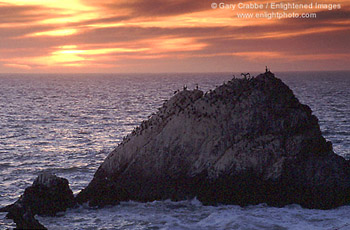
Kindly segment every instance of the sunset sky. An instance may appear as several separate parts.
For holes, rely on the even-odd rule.
[[[335,0],[331,1],[322,0],[314,1],[285,1],[281,3],[313,4],[313,9],[271,9],[271,3],[280,3],[267,0],[247,1],[181,0],[5,0],[0,0],[0,73],[53,73],[108,72],[112,73],[137,72],[219,72],[262,71],[267,64],[275,71],[332,70],[350,70],[350,1]],[[239,18],[236,14],[251,13],[265,13],[316,13],[316,18],[287,18],[283,19]],[[247,4],[252,3],[263,4],[265,8],[261,10],[247,9],[238,9],[238,3]],[[316,2],[320,4],[339,4],[341,9],[320,9],[315,7]],[[235,9],[222,9],[220,3],[236,4]]]

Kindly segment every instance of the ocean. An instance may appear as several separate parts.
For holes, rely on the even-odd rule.
[[[163,102],[171,97],[175,91],[186,86],[190,89],[194,89],[198,83],[200,90],[207,91],[232,78],[232,73],[173,74],[0,74],[0,207],[13,203],[18,199],[26,187],[30,186],[39,173],[49,172],[68,179],[72,190],[76,194],[90,182],[95,172],[104,159],[122,140],[136,126],[157,110]],[[312,229],[343,230],[350,229],[350,205],[331,210],[315,210],[305,209],[297,205],[290,205],[282,208],[270,207],[264,204],[244,207],[233,205],[204,206],[197,199],[178,202],[167,201],[157,201],[146,203],[124,202],[116,206],[109,206],[102,209],[94,209],[83,206],[61,213],[56,217],[36,217],[39,221],[49,229],[223,229]],[[350,159],[350,72],[338,71],[336,72],[296,72],[276,73],[293,91],[301,102],[310,106],[313,112],[318,117],[323,136],[332,142],[334,151],[340,155]],[[5,218],[6,213],[0,213],[0,229],[15,228],[15,223]]]

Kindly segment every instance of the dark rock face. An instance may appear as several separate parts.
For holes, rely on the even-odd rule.
[[[128,200],[147,201],[166,199],[179,200],[195,197],[207,204],[223,203],[245,205],[263,203],[278,206],[294,203],[310,208],[327,209],[350,203],[350,177],[349,162],[334,153],[331,144],[323,138],[316,118],[309,107],[300,103],[287,86],[269,71],[254,78],[234,79],[206,94],[199,90],[185,90],[177,94],[164,104],[157,113],[138,127],[110,154],[99,168],[90,184],[76,197],[79,203],[88,202],[93,206],[102,206]]]
[[[26,188],[24,194],[13,204],[3,208],[0,211],[8,212],[7,217],[14,220],[18,228],[23,229],[45,229],[34,217],[36,214],[54,216],[57,212],[66,211],[67,208],[73,207],[76,203],[73,193],[68,184],[68,180],[56,176],[51,174],[42,174],[37,177],[32,186]]]
[[[31,211],[30,208],[25,207],[17,203],[16,203],[12,205],[10,209],[5,212],[10,212],[7,214],[7,218],[13,219],[13,220],[16,224],[16,229],[47,229],[47,228],[38,222]]]

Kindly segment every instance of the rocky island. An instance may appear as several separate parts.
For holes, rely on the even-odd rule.
[[[112,151],[98,169],[89,185],[75,197],[69,188],[67,180],[53,175],[40,175],[17,202],[0,210],[9,213],[8,217],[14,219],[18,228],[29,228],[46,229],[34,218],[34,214],[45,215],[55,215],[56,213],[86,202],[91,206],[101,207],[123,201],[133,200],[142,202],[169,199],[176,201],[197,197],[203,204],[229,204],[246,205],[264,203],[274,206],[282,206],[295,203],[307,208],[328,209],[350,204],[350,162],[333,152],[332,145],[323,138],[317,119],[307,105],[301,104],[288,86],[269,71],[254,77],[234,78],[230,81],[206,93],[197,89],[178,92],[147,120],[143,122]]]
[[[46,229],[46,227],[42,225],[35,219],[35,215],[54,216],[59,212],[64,212],[68,208],[73,208],[76,204],[75,198],[72,191],[69,187],[67,179],[61,178],[51,174],[44,174],[39,175],[34,181],[32,185],[25,189],[24,193],[15,203],[5,207],[0,208],[0,212],[8,212],[7,217],[14,220],[17,229]]]
[[[307,105],[301,104],[290,89],[269,71],[256,77],[239,79],[235,78],[211,91],[204,93],[198,89],[192,90],[185,89],[175,95],[160,108],[158,112],[145,121],[123,140],[115,150],[111,152],[97,171],[89,185],[76,196],[77,202],[82,203],[88,202],[92,206],[100,206],[131,200],[144,202],[148,201],[170,199],[176,201],[195,197],[205,204],[219,203],[245,205],[263,203],[276,206],[281,206],[294,203],[310,208],[327,209],[350,203],[350,163],[333,152],[331,143],[326,141],[321,132],[317,119]]]

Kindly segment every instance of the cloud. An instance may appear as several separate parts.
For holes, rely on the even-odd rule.
[[[4,27],[5,25],[9,25],[15,23],[26,23],[28,22],[40,20],[48,16],[45,12],[44,14],[43,8],[39,6],[31,6],[33,5],[25,6],[20,6],[8,4],[4,4],[0,5],[0,23],[1,21],[0,27]]]
[[[348,6],[344,6],[344,8],[337,10],[325,10],[317,13],[317,20],[320,21],[331,21],[335,22],[340,21],[348,21],[349,23],[350,15],[350,7]]]
[[[113,12],[122,10],[127,11],[134,17],[141,17],[145,16],[150,17],[169,16],[178,15],[200,11],[210,9],[210,4],[214,1],[208,0],[195,1],[181,0],[155,0],[151,1],[137,0],[131,0],[126,1],[120,0],[122,1],[102,1],[104,2],[89,1],[89,3],[95,6],[99,6]]]
[[[23,69],[27,70],[32,69],[32,67],[27,65],[19,64],[4,64],[4,66],[5,66],[17,69]]]
[[[317,19],[242,19],[235,17],[235,13],[257,12],[253,10],[233,10],[210,9],[211,0],[194,1],[180,0],[176,1],[166,0],[145,1],[139,0],[108,0],[104,1],[88,0],[84,1],[68,0],[52,0],[40,5],[38,0],[23,1],[15,0],[0,4],[0,57],[4,67],[42,71],[43,69],[76,70],[83,67],[90,69],[102,67],[127,71],[130,66],[140,65],[145,67],[145,72],[151,65],[165,66],[161,68],[181,69],[179,59],[186,70],[190,68],[201,70],[201,63],[208,69],[216,70],[216,62],[229,69],[233,60],[240,66],[253,66],[268,59],[283,67],[287,62],[299,64],[304,61],[314,61],[314,66],[320,65],[316,62],[337,61],[345,66],[347,57],[346,52],[350,52],[348,40],[350,36],[349,5],[343,1],[341,10],[317,10]],[[171,63],[177,68],[170,68]]]
[[[209,9],[210,5],[213,2],[210,0],[192,1],[184,0],[179,0],[175,1],[171,0],[154,0],[152,1],[137,1],[133,3],[129,3],[125,4],[127,7],[132,9],[134,14],[145,16],[164,16],[177,15],[195,12]]]

